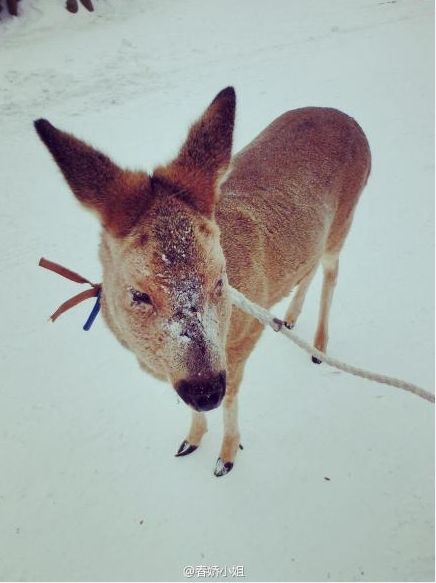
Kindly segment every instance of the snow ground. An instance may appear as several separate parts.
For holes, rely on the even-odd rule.
[[[82,305],[51,326],[45,320],[54,308],[78,290],[76,285],[35,267],[41,254],[98,281],[100,272],[97,256],[98,224],[79,208],[33,131],[31,120],[42,116],[94,143],[120,163],[149,169],[174,154],[187,128],[220,89],[234,83],[239,97],[235,150],[241,148],[282,111],[306,105],[334,106],[354,116],[366,131],[373,152],[373,171],[341,259],[341,271],[332,309],[330,353],[352,363],[434,388],[433,145],[433,2],[412,0],[244,1],[95,0],[96,13],[67,14],[60,0],[21,0],[22,18],[0,20],[0,159],[2,192],[1,265],[2,345],[0,514],[0,580],[180,580],[184,565],[243,565],[247,580],[428,581],[434,578],[434,407],[414,396],[311,364],[294,346],[267,330],[249,361],[241,392],[240,416],[244,449],[230,475],[218,480],[211,475],[221,440],[221,411],[209,413],[210,429],[197,453],[183,460],[172,457],[188,427],[190,413],[169,388],[142,373],[131,355],[120,348],[99,319],[89,334],[80,331],[91,305]],[[319,274],[310,291],[297,331],[307,339],[314,334],[320,288]],[[283,316],[285,304],[275,310]]]

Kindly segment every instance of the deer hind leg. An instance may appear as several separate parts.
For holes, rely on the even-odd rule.
[[[207,431],[207,423],[205,414],[202,412],[192,411],[192,415],[191,426],[187,437],[181,444],[176,454],[176,457],[187,456],[196,450],[200,444],[202,438]]]
[[[333,294],[337,279],[339,263],[339,255],[342,249],[352,223],[356,198],[348,200],[348,205],[340,207],[331,225],[321,260],[324,272],[318,323],[314,341],[314,346],[320,351],[325,352],[328,340],[328,321]],[[316,364],[321,364],[320,360],[313,356],[312,361]]]
[[[294,327],[301,312],[308,289],[317,269],[317,263],[299,283],[297,289],[289,307],[286,313],[285,318],[286,325],[290,328]]]
[[[328,325],[329,315],[333,294],[337,279],[339,260],[339,255],[335,254],[325,253],[321,260],[324,272],[322,289],[318,324],[314,342],[314,347],[325,353],[328,340]],[[322,362],[317,358],[312,355],[312,361],[318,365]]]

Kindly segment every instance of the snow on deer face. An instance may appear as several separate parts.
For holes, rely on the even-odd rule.
[[[161,378],[171,381],[182,398],[195,409],[208,410],[218,405],[224,396],[226,363],[225,346],[230,313],[230,305],[224,259],[219,240],[219,230],[215,222],[204,217],[184,203],[176,199],[167,198],[160,192],[155,206],[151,208],[144,223],[122,241],[107,234],[103,236],[100,254],[104,268],[103,289],[103,312],[118,336],[136,355],[144,369]]]
[[[214,211],[219,193],[219,184],[230,163],[235,106],[234,89],[228,88],[220,92],[200,119],[191,128],[177,158],[168,165],[157,168],[151,177],[145,173],[122,170],[107,157],[74,137],[57,129],[44,119],[34,122],[37,132],[52,154],[77,198],[87,207],[97,212],[103,226],[100,254],[103,266],[103,314],[109,326],[119,340],[135,353],[142,367],[159,378],[169,380],[186,403],[197,410],[205,411],[215,408],[221,403],[226,387],[226,339],[231,311],[224,256],[219,241],[219,230],[214,218]]]

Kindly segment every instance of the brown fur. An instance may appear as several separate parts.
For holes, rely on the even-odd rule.
[[[338,110],[323,108],[306,108],[284,113],[232,159],[232,168],[223,184],[223,178],[229,170],[235,105],[234,89],[223,89],[192,129],[176,160],[156,170],[152,176],[120,170],[107,157],[42,120],[35,123],[39,134],[53,155],[78,199],[100,215],[104,227],[100,254],[104,270],[103,312],[107,323],[121,342],[135,353],[142,367],[159,378],[170,380],[187,403],[204,403],[213,393],[218,400],[225,372],[228,380],[224,402],[224,438],[219,458],[231,468],[240,441],[237,419],[237,395],[246,361],[261,333],[262,325],[240,311],[231,309],[227,282],[267,309],[299,286],[285,318],[294,325],[302,308],[305,294],[319,262],[324,266],[324,281],[315,344],[321,351],[326,349],[328,315],[338,267],[338,256],[348,232],[358,197],[370,172],[370,152],[365,136],[356,122]],[[202,408],[194,412],[187,442],[197,447],[207,427]],[[147,293],[153,303],[138,305],[128,293]]]

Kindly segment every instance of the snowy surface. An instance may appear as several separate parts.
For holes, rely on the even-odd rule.
[[[243,445],[233,472],[218,480],[212,474],[221,439],[221,410],[208,414],[210,429],[199,451],[185,459],[172,457],[187,431],[191,413],[170,388],[141,373],[133,356],[120,347],[99,318],[89,334],[80,329],[92,306],[82,304],[53,325],[46,323],[50,312],[79,289],[77,285],[36,267],[41,254],[98,281],[101,272],[97,257],[98,224],[77,205],[30,124],[41,116],[95,144],[123,165],[149,168],[172,157],[191,122],[223,87],[234,83],[239,97],[235,149],[247,144],[268,122],[285,110],[308,105],[334,106],[354,116],[366,131],[373,152],[373,171],[344,251],[332,312],[329,353],[359,366],[401,377],[430,389],[434,388],[433,291],[433,2],[423,0],[307,0],[241,1],[95,0],[96,12],[66,13],[61,0],[21,0],[22,17],[0,19],[1,291],[2,320],[0,411],[0,580],[180,580],[184,565],[244,566],[247,580],[433,580],[434,407],[414,396],[311,364],[305,354],[268,330],[247,364],[241,395],[240,413]],[[310,290],[297,332],[309,340],[314,334],[320,288],[319,274]],[[276,307],[277,315],[284,315],[285,304]]]

